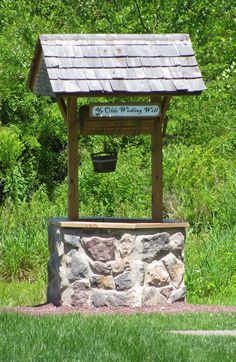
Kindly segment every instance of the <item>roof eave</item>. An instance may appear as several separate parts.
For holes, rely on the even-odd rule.
[[[37,73],[37,72],[39,65],[40,59],[42,52],[42,47],[40,42],[40,38],[38,38],[34,53],[30,68],[30,69],[27,81],[27,86],[32,92],[33,90],[34,84]]]
[[[141,96],[145,97],[149,97],[157,95],[160,96],[164,96],[168,95],[173,96],[179,96],[200,95],[204,90],[200,91],[196,91],[186,92],[187,91],[179,92],[162,92],[164,91],[156,92],[127,92],[127,93],[120,91],[122,92],[106,93],[96,92],[82,93],[74,92],[76,93],[70,92],[72,93],[64,92],[58,93],[54,93],[55,97],[70,97],[74,96],[81,97],[119,97],[117,96],[127,97],[136,96],[141,97]]]

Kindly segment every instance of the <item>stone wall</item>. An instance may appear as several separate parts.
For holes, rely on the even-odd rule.
[[[79,306],[83,307],[122,306],[137,307],[144,306],[153,306],[164,303],[171,303],[185,299],[185,289],[183,279],[184,268],[183,255],[185,232],[185,228],[173,229],[122,230],[118,229],[92,229],[64,228],[49,224],[49,243],[50,257],[48,265],[48,302],[59,305]]]

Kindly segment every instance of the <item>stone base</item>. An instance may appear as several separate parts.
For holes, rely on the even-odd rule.
[[[119,306],[134,307],[154,306],[159,304],[170,303],[185,300],[185,289],[183,280],[184,268],[183,254],[186,224],[180,224],[168,223],[164,225],[152,224],[141,224],[119,224],[111,225],[106,228],[98,222],[95,226],[88,222],[80,223],[65,222],[49,220],[49,243],[50,257],[48,265],[48,289],[47,296],[48,302],[57,305],[63,305],[85,307]],[[133,225],[138,225],[136,229]]]

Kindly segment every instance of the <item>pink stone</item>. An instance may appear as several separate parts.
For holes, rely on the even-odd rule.
[[[83,238],[83,243],[88,252],[93,260],[101,261],[105,261],[114,260],[115,258],[115,249],[116,239],[114,238],[108,238],[92,237],[90,238]]]

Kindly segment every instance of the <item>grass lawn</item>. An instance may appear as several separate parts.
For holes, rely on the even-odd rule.
[[[46,283],[42,280],[37,282],[32,283],[26,282],[10,282],[0,281],[0,307],[9,306],[9,307],[16,306],[30,306],[44,303],[46,300]]]
[[[78,314],[36,317],[13,314],[2,314],[0,316],[0,360],[5,362],[12,361],[79,361],[83,362],[102,361],[141,361],[205,361],[235,361],[236,351],[236,338],[223,336],[204,336],[176,335],[169,333],[170,330],[203,329],[236,329],[236,314],[206,314],[162,315],[158,314],[142,315],[136,315],[82,316]]]

